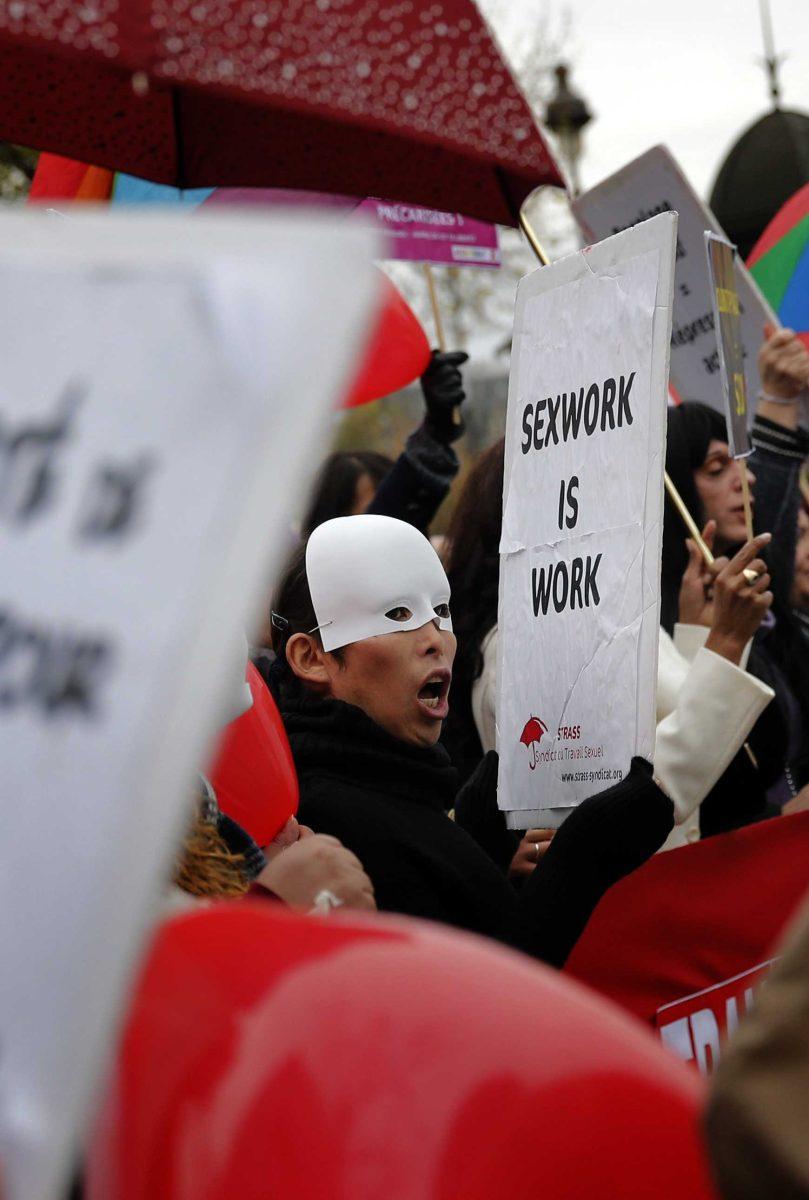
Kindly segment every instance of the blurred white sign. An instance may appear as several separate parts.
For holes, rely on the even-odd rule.
[[[669,337],[677,217],[668,213],[533,273],[519,283],[507,415],[498,633],[497,741],[500,758],[498,801],[513,828],[535,825],[540,810],[565,810],[544,820],[557,825],[571,807],[626,775],[633,755],[653,757]]]
[[[699,198],[668,149],[661,145],[651,149],[572,202],[574,212],[585,235],[592,241],[604,238],[663,212],[675,212],[679,215],[671,345],[671,381],[681,400],[699,399],[724,414],[725,402],[712,303],[712,292],[706,260],[704,234],[706,230],[725,236],[713,213]],[[756,361],[765,322],[779,323],[742,261],[736,265],[748,396],[755,397],[760,389]]]
[[[238,632],[266,599],[268,580],[287,550],[294,502],[309,479],[330,413],[357,362],[373,300],[375,237],[365,229],[283,217],[84,214],[59,222],[31,212],[0,217],[0,772],[3,800],[0,858],[0,1169],[5,1200],[43,1200],[62,1195],[96,1074],[122,1012],[125,986],[170,870],[178,833],[188,816],[194,775],[236,682]]]

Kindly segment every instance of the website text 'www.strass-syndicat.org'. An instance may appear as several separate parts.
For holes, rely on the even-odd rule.
[[[560,777],[562,782],[610,782],[622,779],[624,773],[619,769],[612,769],[600,768],[598,769],[584,770],[566,773],[562,773]]]

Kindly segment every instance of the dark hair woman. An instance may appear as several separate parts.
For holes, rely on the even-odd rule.
[[[317,831],[338,837],[359,859],[371,879],[379,909],[434,919],[499,939],[561,966],[603,891],[655,851],[673,826],[673,805],[652,780],[651,768],[637,759],[624,782],[588,800],[569,817],[540,864],[518,894],[504,874],[515,847],[505,829],[503,854],[497,863],[446,813],[455,794],[455,772],[439,737],[446,714],[456,643],[449,612],[450,588],[442,566],[430,543],[413,527],[385,516],[364,515],[333,520],[319,527],[294,558],[279,591],[273,615],[276,660],[270,677],[295,760],[300,786],[300,818]],[[498,756],[489,754],[466,786],[486,804],[494,803]]]
[[[473,709],[473,689],[483,673],[486,638],[497,625],[499,577],[499,546],[501,530],[504,463],[504,442],[502,438],[481,454],[468,476],[455,509],[447,536],[448,553],[447,572],[454,599],[454,626],[458,642],[453,684],[453,704],[444,730],[443,739],[449,751],[462,783],[472,774],[484,753]],[[494,745],[493,736],[487,748]]]
[[[800,497],[798,473],[809,446],[809,439],[803,432],[785,425],[759,413],[751,430],[754,452],[744,465],[755,505],[756,527],[773,533],[768,555],[774,598],[772,617],[760,627],[750,652],[747,670],[774,689],[777,703],[769,707],[751,732],[749,743],[752,753],[737,756],[719,792],[705,802],[702,815],[704,831],[716,832],[743,821],[770,814],[797,793],[809,778],[809,657],[789,605]],[[740,465],[730,457],[724,417],[701,403],[690,401],[668,411],[667,471],[700,527],[710,521],[715,551],[722,556],[733,552],[746,536]],[[682,616],[679,599],[680,582],[688,560],[682,522],[671,500],[667,498],[664,525],[662,576],[662,626],[672,634]],[[777,808],[768,808],[765,793]]]
[[[313,487],[308,506],[302,522],[302,534],[305,538],[319,525],[330,519],[364,512],[373,499],[379,485],[394,465],[393,460],[384,454],[363,450],[350,452],[334,452],[324,461]]]
[[[468,356],[462,351],[434,351],[427,368],[420,381],[425,407],[424,419],[407,440],[405,449],[395,462],[384,455],[369,451],[339,452],[330,455],[322,467],[302,524],[302,534],[305,538],[319,525],[329,519],[368,512],[399,518],[426,533],[460,466],[452,445],[463,434],[465,427],[460,412],[465,398],[461,369]]]

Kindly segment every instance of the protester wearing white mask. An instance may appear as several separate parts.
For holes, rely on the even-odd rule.
[[[320,526],[292,562],[278,594],[273,615],[276,661],[270,678],[288,734],[300,782],[300,817],[319,832],[335,835],[356,854],[372,881],[379,909],[439,920],[499,939],[561,966],[605,889],[655,852],[673,826],[673,805],[652,781],[650,766],[636,759],[627,780],[588,800],[571,816],[533,877],[518,894],[505,877],[510,855],[497,862],[446,814],[455,794],[455,772],[438,738],[447,713],[455,641],[449,611],[449,584],[431,544],[415,528],[390,518],[364,515],[331,520]],[[492,801],[496,790],[497,755],[489,754],[466,788]]]

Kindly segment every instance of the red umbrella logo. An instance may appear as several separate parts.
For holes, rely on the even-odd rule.
[[[547,732],[547,726],[539,718],[532,716],[526,723],[520,736],[520,743],[525,745],[530,750],[529,766],[531,770],[535,769],[537,761],[537,748],[540,744],[543,734]]]

